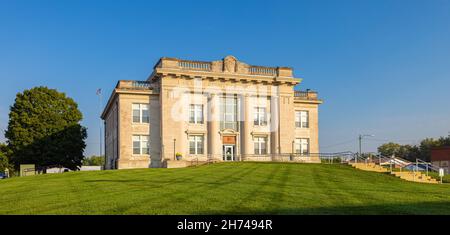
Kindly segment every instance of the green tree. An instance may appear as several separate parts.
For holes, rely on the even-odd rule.
[[[390,142],[385,144],[384,144],[378,147],[378,151],[381,155],[389,157],[393,155],[398,155],[398,154],[400,151],[401,145],[396,143]]]
[[[5,134],[11,154],[10,159],[17,169],[20,164],[34,164],[39,168],[45,168],[51,166],[60,166],[75,170],[82,165],[83,156],[83,152],[86,145],[84,141],[87,136],[86,128],[79,124],[82,119],[82,115],[75,101],[54,89],[50,89],[46,87],[36,87],[17,94],[14,105],[10,108],[8,128]]]
[[[422,140],[419,147],[420,151],[420,156],[418,157],[422,160],[426,161],[430,161],[431,155],[431,148],[436,147],[440,147],[440,141],[432,138],[425,138],[427,139]]]
[[[11,167],[9,163],[8,157],[7,156],[7,152],[6,145],[1,143],[0,144],[0,172],[4,172],[7,167],[9,169]]]
[[[417,146],[407,145],[401,145],[399,150],[397,154],[395,155],[397,156],[404,159],[411,161],[415,161],[416,159],[420,157],[420,151],[418,147]]]
[[[450,146],[450,136],[446,137],[440,137],[439,139],[427,138],[421,141],[419,145],[402,145],[395,143],[390,142],[382,145],[378,147],[378,152],[385,156],[390,156],[394,154],[395,156],[406,159],[411,161],[415,161],[416,159],[420,159],[429,162],[431,157],[431,149],[435,147]]]
[[[440,146],[450,146],[450,135],[446,137],[441,137],[438,139],[439,145]]]
[[[83,165],[88,166],[103,166],[104,164],[104,156],[95,156],[96,155],[83,159]]]

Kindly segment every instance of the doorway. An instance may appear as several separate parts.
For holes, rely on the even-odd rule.
[[[235,146],[233,145],[223,145],[223,160],[226,161],[234,161],[235,159]]]

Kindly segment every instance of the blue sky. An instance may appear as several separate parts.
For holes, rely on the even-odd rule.
[[[450,132],[450,16],[450,0],[415,1],[411,0],[337,1],[100,1],[0,1],[0,141],[5,141],[3,133],[7,126],[9,107],[14,101],[16,93],[40,84],[57,89],[75,99],[84,115],[83,123],[88,129],[86,156],[99,152],[99,103],[95,91],[102,87],[105,101],[118,80],[145,80],[150,73],[155,62],[163,56],[200,60],[216,60],[230,54],[247,63],[258,65],[290,66],[295,69],[295,76],[305,78],[299,88],[317,90],[325,102],[320,108],[320,143],[322,152],[357,151],[357,134],[362,133],[375,134],[363,142],[364,151],[375,151],[378,145],[389,140],[405,144],[414,144],[423,138],[445,136]]]

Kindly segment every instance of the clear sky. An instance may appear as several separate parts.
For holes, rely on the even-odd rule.
[[[375,134],[363,142],[364,151],[375,151],[378,145],[386,141],[396,141],[403,144],[414,144],[426,137],[446,136],[450,130],[450,0],[375,0],[285,1],[44,1],[0,0],[0,141],[5,141],[3,134],[7,126],[9,107],[14,101],[16,93],[32,87],[42,85],[58,89],[76,100],[84,116],[83,124],[88,128],[86,155],[97,154],[99,150],[99,103],[95,89],[102,88],[105,102],[118,80],[145,80],[160,56],[165,56],[207,61],[220,59],[230,54],[249,64],[272,66],[292,66],[296,77],[305,78],[298,89],[316,89],[325,102],[320,108],[320,144],[322,152],[357,151],[357,134]]]

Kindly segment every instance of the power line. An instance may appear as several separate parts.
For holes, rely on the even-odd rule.
[[[368,141],[381,142],[417,142],[417,140],[409,139],[391,140],[385,139],[369,138],[364,139]],[[357,139],[358,138],[352,138],[354,139],[349,139],[345,141],[329,145],[325,146],[320,146],[321,149],[324,149],[339,146],[354,142],[356,143]]]
[[[326,146],[320,146],[321,149],[326,148],[328,148],[342,145],[347,144],[353,142],[357,140],[356,138],[352,138],[354,139],[350,139],[346,141],[330,145]]]
[[[393,143],[398,142],[415,142],[418,140],[409,139],[397,140],[381,139],[372,138],[369,138],[365,140],[380,142],[395,142]]]

